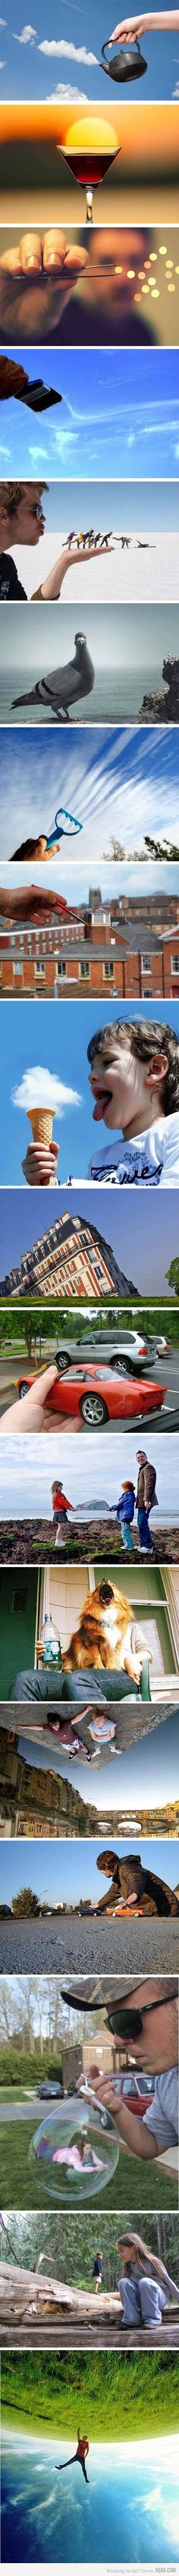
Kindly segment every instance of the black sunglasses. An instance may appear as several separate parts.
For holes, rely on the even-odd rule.
[[[155,2002],[151,2002],[150,2005],[143,2006],[142,2010],[136,2007],[130,2009],[125,2006],[118,2007],[108,2014],[108,2026],[114,2035],[118,2036],[122,2039],[134,2040],[142,2034],[144,2019],[152,2013],[161,2009],[161,2006],[178,1997],[179,1989],[178,1982],[167,1994],[167,1996],[161,1997]]]

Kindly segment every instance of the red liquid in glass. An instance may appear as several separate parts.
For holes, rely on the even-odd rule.
[[[63,146],[63,155],[72,173],[80,184],[86,188],[98,185],[104,177],[111,163],[116,156],[117,147],[112,148],[105,151],[100,151],[100,148],[91,148],[87,147],[83,150],[78,149],[70,151],[70,145],[69,148]]]

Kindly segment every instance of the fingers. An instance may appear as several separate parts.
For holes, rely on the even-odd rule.
[[[58,1158],[58,1146],[53,1143],[48,1147],[43,1143],[28,1145],[27,1153],[25,1159],[22,1163],[22,1169],[29,1186],[52,1186],[55,1180],[56,1166]]]
[[[80,273],[88,267],[89,263],[89,257],[88,250],[79,247],[71,246],[66,250],[65,265],[65,270],[70,272],[71,279],[74,284]]]
[[[49,227],[45,233],[43,239],[42,249],[43,255],[43,269],[49,271],[54,268],[57,269],[63,268],[66,254],[66,240],[64,232],[62,228]]]
[[[18,251],[17,260],[18,267],[23,275],[32,270],[37,272],[41,271],[43,254],[43,241],[41,236],[34,230],[32,230],[22,236]]]

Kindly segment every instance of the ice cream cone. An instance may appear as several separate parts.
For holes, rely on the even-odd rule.
[[[31,1113],[29,1110],[27,1113],[32,1129],[34,1141],[39,1141],[46,1145],[50,1145],[52,1137],[53,1123],[53,1111],[43,1108],[32,1108]]]

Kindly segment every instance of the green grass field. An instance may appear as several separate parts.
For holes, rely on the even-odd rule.
[[[49,2208],[49,2198],[45,2185],[45,2168],[34,2167],[29,2160],[30,2143],[38,2122],[38,2114],[27,2120],[0,2125],[1,2197],[1,2207],[21,2209]],[[130,2156],[122,2149],[119,2154],[119,2164],[106,2191],[104,2205],[102,2193],[99,2203],[100,2208],[125,2210],[130,2204],[130,2210],[174,2210],[178,2208],[178,2194],[177,2185],[158,2163],[154,2170],[153,2164],[144,2167],[138,2158]],[[41,2107],[39,2102],[39,2122],[41,2114]]]
[[[2,2354],[2,2421],[22,2430],[54,2432],[73,2439],[78,2424],[86,2426],[89,2439],[135,2440],[157,2434],[176,2431],[179,2411],[178,2382],[178,2361],[175,2355],[162,2356],[154,2351],[142,2354],[114,2354],[109,2350],[103,2354],[70,2352],[66,2356],[53,2353],[36,2353],[35,2358],[27,2352]]]

